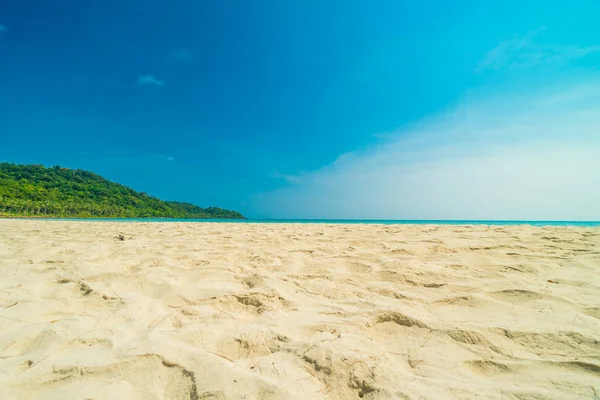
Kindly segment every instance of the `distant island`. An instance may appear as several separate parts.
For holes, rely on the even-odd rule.
[[[41,165],[18,165],[7,163],[0,163],[0,217],[52,217],[75,218],[169,218],[192,219],[245,219],[239,212],[213,207],[204,208],[188,203],[162,200],[142,192],[137,192],[126,186],[109,181],[98,175],[84,170],[63,168],[59,166],[47,168]]]

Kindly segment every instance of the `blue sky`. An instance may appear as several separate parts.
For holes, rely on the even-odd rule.
[[[252,217],[301,218],[381,218],[600,219],[600,152],[600,2],[592,0],[504,2],[458,1],[324,1],[205,2],[182,0],[173,3],[138,0],[0,2],[0,160],[18,163],[38,163],[86,169],[158,197],[237,209]]]

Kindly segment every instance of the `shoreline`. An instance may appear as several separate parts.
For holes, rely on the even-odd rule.
[[[533,220],[529,221],[511,220],[348,220],[294,219],[215,219],[209,218],[197,219],[191,218],[187,219],[169,218],[113,218],[91,217],[72,218],[29,216],[25,217],[19,216],[0,216],[0,220],[21,220],[44,221],[85,222],[163,223],[221,223],[244,224],[289,224],[316,225],[370,225],[401,226],[405,225],[424,226],[508,226],[558,227],[600,227],[600,221],[555,221]]]

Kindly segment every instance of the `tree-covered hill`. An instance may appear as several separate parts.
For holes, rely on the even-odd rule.
[[[0,216],[94,217],[119,218],[212,218],[244,219],[240,213],[215,207],[203,208],[187,203],[164,201],[144,193],[137,192],[130,188],[107,180],[98,175],[87,171],[62,168],[58,166],[47,168],[41,165],[17,165],[6,163],[0,163]]]

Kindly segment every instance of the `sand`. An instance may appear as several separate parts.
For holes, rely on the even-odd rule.
[[[594,389],[600,393],[600,228],[492,226],[156,223],[0,220],[0,399],[458,399],[594,399]]]

